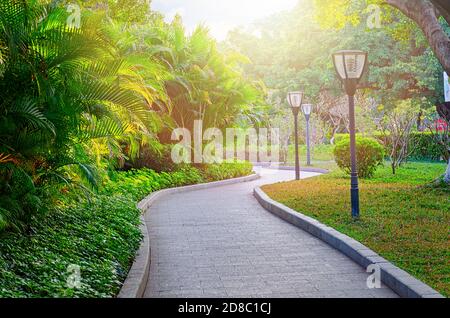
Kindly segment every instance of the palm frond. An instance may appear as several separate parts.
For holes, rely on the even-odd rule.
[[[10,154],[6,154],[0,153],[0,164],[4,164],[10,162],[15,163],[18,161]]]
[[[77,165],[81,173],[81,176],[95,189],[99,188],[98,187],[98,176],[96,172],[96,170],[93,166],[86,164],[78,163]]]
[[[50,130],[55,135],[55,128],[52,122],[49,121],[36,105],[35,101],[29,100],[24,100],[10,108],[9,113],[16,117],[21,118],[26,120],[27,124],[36,129],[46,129]]]
[[[80,141],[85,142],[89,140],[102,138],[109,137],[119,137],[123,135],[126,128],[122,126],[120,122],[108,117],[106,117],[99,119],[96,117],[92,117],[89,122],[89,126],[81,129],[81,134]]]

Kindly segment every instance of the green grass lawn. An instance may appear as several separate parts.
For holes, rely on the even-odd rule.
[[[445,165],[436,163],[409,163],[401,168],[394,177],[388,165],[378,170],[373,179],[360,181],[361,217],[357,222],[352,220],[350,214],[350,196],[349,189],[350,179],[338,170],[326,175],[310,179],[264,186],[263,190],[272,198],[300,212],[312,217],[361,242],[401,268],[428,284],[446,296],[450,296],[450,243],[449,236],[450,214],[450,189],[437,189],[425,186],[445,172]]]

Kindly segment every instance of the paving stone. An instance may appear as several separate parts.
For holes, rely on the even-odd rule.
[[[171,194],[155,202],[146,215],[146,222],[149,232],[152,255],[150,273],[145,296],[158,298],[173,297],[183,298],[216,297],[246,297],[254,298],[277,297],[287,298],[296,297],[369,297],[397,297],[389,288],[373,290],[366,288],[366,280],[369,274],[349,258],[319,239],[271,214],[261,207],[253,196],[253,189],[257,186],[293,179],[294,175],[292,171],[267,172],[263,169],[263,177],[255,181],[187,192]],[[303,177],[315,176],[310,173],[302,173]]]

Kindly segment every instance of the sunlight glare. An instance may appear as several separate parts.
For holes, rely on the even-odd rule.
[[[297,4],[298,0],[204,0],[154,0],[152,3],[152,8],[165,14],[167,21],[171,21],[176,14],[181,15],[185,24],[190,31],[194,29],[197,24],[204,23],[209,27],[213,36],[222,41],[228,32],[232,29],[239,26],[246,26],[258,20],[275,13],[293,8]]]

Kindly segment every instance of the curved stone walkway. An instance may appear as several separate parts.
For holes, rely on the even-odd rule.
[[[294,179],[294,172],[261,169],[262,178],[256,181],[203,190],[169,195],[155,203],[147,214],[146,220],[149,231],[151,246],[151,267],[145,297],[286,297],[396,297],[396,294],[386,287],[371,290],[366,287],[367,274],[364,269],[345,256],[322,241],[276,217],[262,208],[253,196],[252,192],[255,186]],[[312,173],[302,173],[302,177],[311,177],[317,175]]]

